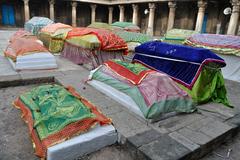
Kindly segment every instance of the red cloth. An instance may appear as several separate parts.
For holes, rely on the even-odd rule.
[[[81,36],[89,34],[93,34],[97,36],[97,37],[101,43],[101,45],[100,49],[103,50],[109,51],[110,50],[124,50],[126,54],[127,52],[127,45],[125,41],[121,38],[112,32],[108,30],[103,29],[87,28],[75,28],[69,32],[67,38],[70,38],[76,36]]]
[[[125,79],[126,79],[133,84],[136,85],[140,84],[145,77],[150,73],[155,72],[154,70],[149,69],[143,70],[141,71],[137,74],[133,72],[129,69],[124,66],[117,63],[111,60],[108,61],[103,64],[105,65],[111,69],[118,75]]]
[[[4,52],[5,56],[11,58],[15,61],[18,55],[19,56],[24,56],[22,55],[30,54],[38,52],[48,52],[48,50],[42,45],[40,43],[33,39],[19,38],[18,38],[13,41],[13,42],[9,44]]]

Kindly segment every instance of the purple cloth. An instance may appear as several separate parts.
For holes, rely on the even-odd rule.
[[[100,65],[104,63],[106,61],[112,59],[119,59],[123,60],[123,51],[108,51],[110,52],[98,50],[93,50],[85,49],[81,47],[74,46],[70,44],[65,42],[63,52],[62,50],[61,56],[68,59],[74,63],[77,64],[83,65],[89,69],[91,70],[96,68]]]
[[[195,34],[188,38],[188,40],[197,44],[209,46],[213,47],[224,48],[233,48],[240,49],[240,36],[225,35],[211,34]]]

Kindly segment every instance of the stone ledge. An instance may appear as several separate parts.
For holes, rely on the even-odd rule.
[[[176,160],[185,158],[191,151],[181,144],[174,140],[170,137],[168,135],[164,135],[162,136],[156,140],[148,144],[144,145],[139,148],[140,151],[145,154],[145,156],[152,160]]]
[[[4,88],[8,87],[19,86],[28,85],[35,84],[46,83],[50,83],[54,82],[54,77],[41,77],[37,78],[25,79],[23,81],[19,75],[15,75],[17,76],[11,77],[11,78],[7,80],[5,79],[7,81],[2,81],[3,76],[0,77],[1,81],[0,79],[0,88]]]

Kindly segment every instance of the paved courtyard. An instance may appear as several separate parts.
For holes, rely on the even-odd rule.
[[[59,69],[44,71],[22,71],[18,72],[14,71],[7,60],[2,56],[0,56],[0,133],[0,160],[7,160],[9,159],[14,160],[22,159],[27,160],[38,159],[34,155],[32,145],[28,134],[27,127],[20,117],[20,112],[11,105],[12,101],[20,94],[41,83],[59,83],[63,85],[72,85],[81,95],[89,100],[97,106],[106,115],[111,118],[119,134],[119,144],[108,147],[89,155],[78,159],[101,160],[115,159],[122,160],[144,159],[165,160],[190,159],[197,159],[214,149],[210,154],[203,158],[203,160],[218,160],[227,155],[228,149],[232,149],[230,155],[234,160],[238,160],[240,156],[238,147],[240,146],[239,135],[231,139],[232,136],[236,134],[240,125],[240,103],[239,99],[240,95],[240,84],[232,81],[226,81],[226,85],[230,101],[236,107],[233,109],[228,108],[220,104],[211,103],[198,106],[199,111],[191,114],[182,114],[154,123],[150,123],[138,117],[134,114],[125,109],[122,105],[114,101],[85,83],[88,75],[89,71],[82,67],[74,64],[60,57],[56,57],[59,65]],[[0,31],[0,51],[6,48],[8,37],[14,32],[10,31]],[[227,143],[219,145],[226,141]]]

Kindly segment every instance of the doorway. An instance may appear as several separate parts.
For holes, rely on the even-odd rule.
[[[2,5],[2,23],[3,25],[7,25],[14,26],[15,24],[15,18],[14,9],[12,5]]]
[[[204,17],[203,22],[201,33],[206,33],[207,31],[206,32],[207,28],[208,14],[209,13],[205,13]]]

